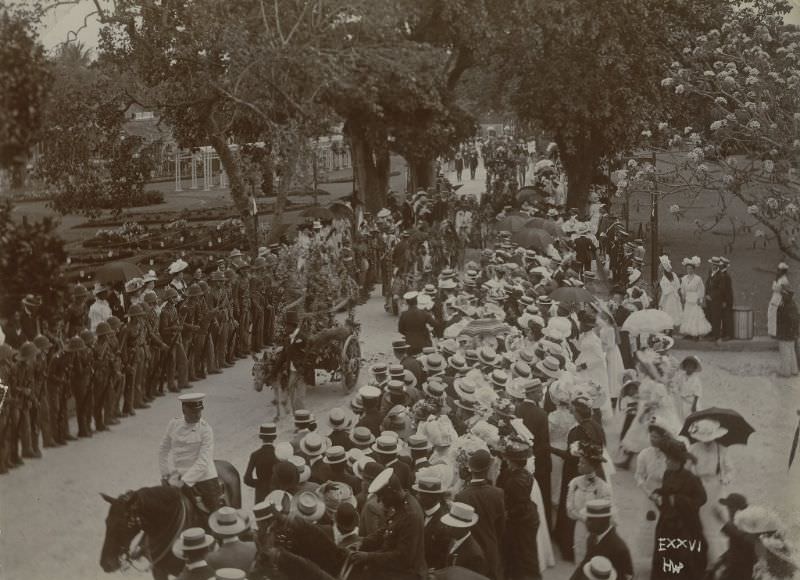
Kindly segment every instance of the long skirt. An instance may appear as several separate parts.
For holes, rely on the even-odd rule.
[[[707,497],[706,503],[700,507],[699,514],[703,529],[707,545],[708,562],[715,562],[722,554],[726,549],[727,541],[725,536],[721,533],[722,524],[719,518],[715,515],[714,511],[719,509],[719,499],[725,495],[725,491],[718,476],[713,475],[701,478]]]
[[[536,504],[539,518],[539,525],[537,531],[537,547],[539,566],[541,572],[543,572],[548,568],[555,566],[555,558],[543,504],[544,500],[539,485],[534,478],[531,493],[531,500]]]
[[[786,340],[779,340],[778,342],[780,357],[780,363],[779,374],[784,377],[795,376],[800,372],[798,368],[798,359],[796,349],[796,341]]]

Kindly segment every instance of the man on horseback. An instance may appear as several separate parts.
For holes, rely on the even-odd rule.
[[[159,449],[159,466],[162,484],[182,488],[186,486],[190,496],[205,511],[212,513],[224,504],[223,493],[214,462],[214,439],[212,427],[202,418],[203,401],[206,396],[202,393],[180,395],[183,417],[173,418],[170,422]]]

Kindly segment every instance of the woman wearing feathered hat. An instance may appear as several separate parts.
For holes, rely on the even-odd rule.
[[[682,307],[680,295],[681,283],[680,279],[674,271],[669,257],[665,255],[659,256],[661,275],[659,281],[659,297],[658,308],[669,315],[672,319],[674,328],[679,327],[682,319]]]
[[[706,318],[703,308],[703,303],[706,291],[702,278],[694,272],[702,261],[696,256],[692,258],[685,258],[682,262],[687,274],[681,279],[680,294],[683,304],[683,312],[681,317],[679,330],[682,334],[697,340],[711,331],[711,326]]]

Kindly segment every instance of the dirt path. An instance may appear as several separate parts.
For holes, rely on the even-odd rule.
[[[46,451],[44,459],[28,461],[26,465],[0,478],[0,578],[35,580],[90,580],[107,578],[98,565],[107,506],[98,495],[100,491],[113,495],[158,482],[157,448],[167,422],[180,411],[173,395],[157,400],[153,407],[115,427],[113,432],[76,442],[66,447]],[[716,353],[705,356],[706,405],[731,406],[746,412],[757,430],[749,447],[734,449],[733,457],[738,466],[738,488],[754,501],[777,505],[786,519],[800,524],[800,498],[796,489],[798,465],[790,478],[786,471],[786,460],[800,402],[800,383],[774,381],[765,376],[775,364],[775,353],[752,355]],[[217,457],[228,459],[243,470],[251,451],[258,447],[257,425],[273,417],[268,394],[254,392],[250,381],[251,362],[241,360],[233,369],[197,384],[194,389],[208,394],[205,416],[214,428]],[[387,356],[398,320],[383,313],[381,297],[373,297],[359,312],[363,353],[367,360]],[[614,492],[620,511],[620,532],[626,539],[634,539],[643,516],[630,500],[636,492],[630,472],[621,472],[613,477]],[[331,385],[311,391],[307,404],[321,420],[335,404],[347,404],[341,387]],[[567,579],[573,566],[563,563],[544,574],[547,580]],[[650,553],[636,553],[635,564],[640,575],[649,565]],[[243,493],[246,508],[252,505],[252,493],[247,487]],[[620,426],[609,428],[610,439],[615,440]],[[286,419],[279,425],[284,432],[292,427]],[[131,571],[133,577],[148,578]]]

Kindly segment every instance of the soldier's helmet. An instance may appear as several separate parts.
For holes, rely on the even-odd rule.
[[[95,335],[90,329],[85,329],[80,332],[80,337],[84,342],[87,346],[91,346],[95,340]]]
[[[202,293],[204,294],[208,293],[209,290],[209,286],[207,282],[203,280],[201,280],[198,284],[201,289]]]
[[[52,345],[51,341],[45,336],[40,334],[34,338],[33,342],[39,350],[44,350],[50,348]]]
[[[119,318],[115,316],[111,316],[107,321],[108,325],[110,326],[113,331],[117,331],[122,326],[122,322]]]
[[[79,337],[71,337],[65,346],[65,352],[78,352],[86,349],[86,345],[83,340]]]
[[[9,345],[5,343],[0,345],[0,362],[4,361],[13,357],[16,351]]]
[[[155,292],[151,290],[146,292],[143,296],[144,303],[145,302],[149,304],[156,305],[158,302],[158,298],[156,292]]]
[[[164,296],[165,300],[174,299],[179,297],[177,290],[173,287],[172,286],[168,286],[164,292]]]
[[[202,296],[203,292],[199,285],[194,283],[189,286],[187,293],[187,297],[193,297]]]
[[[72,296],[75,298],[85,298],[89,296],[89,292],[87,288],[81,284],[76,284],[72,290]]]
[[[145,313],[142,306],[139,304],[134,304],[129,308],[128,315],[129,318],[140,317],[144,315]]]
[[[100,322],[97,326],[95,330],[95,335],[98,337],[105,336],[113,333],[111,326],[108,322]]]
[[[33,342],[27,341],[21,345],[19,353],[21,358],[24,360],[30,360],[34,358],[39,352],[39,350]]]

